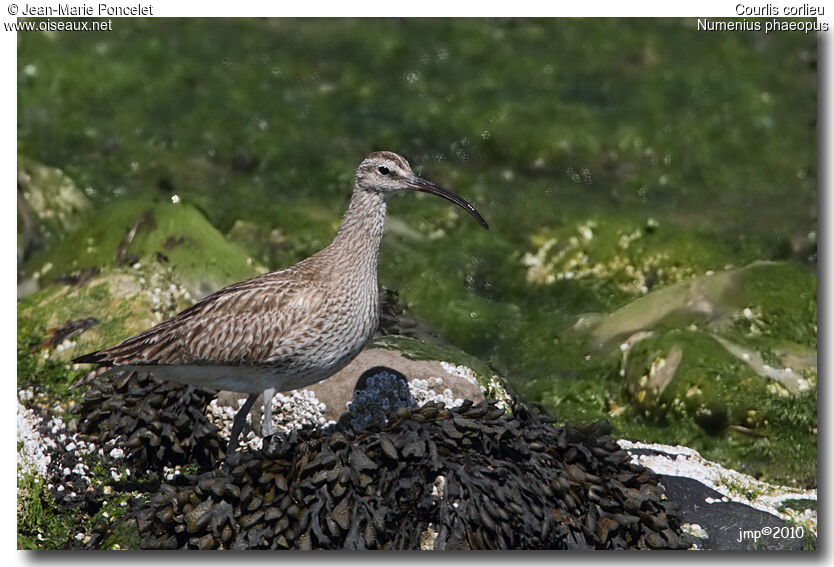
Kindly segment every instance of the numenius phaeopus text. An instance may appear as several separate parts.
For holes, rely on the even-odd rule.
[[[273,393],[299,388],[327,379],[349,363],[373,336],[378,324],[377,264],[388,198],[405,190],[418,190],[443,197],[467,210],[485,229],[488,225],[474,207],[455,193],[416,176],[406,160],[395,153],[383,151],[369,154],[357,169],[351,202],[334,239],[327,247],[296,265],[228,286],[165,321],[114,346],[74,359],[78,363],[95,363],[100,366],[81,382],[94,376],[119,371],[149,372],[157,379],[251,394],[235,416],[227,453],[234,451],[248,414],[259,393],[264,392],[265,417],[269,419]],[[265,434],[272,430],[267,422]]]

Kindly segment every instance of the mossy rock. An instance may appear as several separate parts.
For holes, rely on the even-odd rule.
[[[106,268],[89,278],[74,284],[52,284],[18,302],[17,346],[18,350],[18,388],[31,387],[48,392],[63,402],[80,397],[80,391],[67,389],[91,367],[70,365],[72,358],[109,346],[146,329],[193,303],[190,296],[168,267],[148,264],[138,268]]]
[[[600,324],[612,338],[631,334],[622,344],[621,391],[615,396],[621,403],[619,419],[636,421],[625,427],[632,430],[666,428],[663,441],[698,447],[711,458],[750,469],[783,481],[814,484],[816,455],[817,406],[816,399],[816,275],[806,267],[789,263],[757,263],[745,268],[717,273],[701,282],[684,282],[651,293],[618,310]],[[708,307],[689,318],[681,316],[693,301]],[[659,305],[668,311],[667,316],[652,317]]]
[[[28,272],[35,274],[45,283],[85,268],[154,263],[159,263],[171,268],[179,280],[194,297],[200,297],[231,283],[263,273],[266,269],[257,265],[242,247],[230,242],[206,220],[205,216],[193,206],[183,203],[152,203],[144,201],[121,201],[106,206],[77,230],[45,252],[34,257],[26,266]]]
[[[18,160],[18,182],[17,203],[18,219],[17,228],[18,262],[25,260],[37,249],[52,241],[62,237],[78,227],[87,213],[91,210],[92,205],[82,190],[60,169],[50,167],[19,155]]]
[[[794,368],[788,373],[796,375],[802,387],[796,388],[760,373],[750,357],[743,357],[729,351],[714,333],[695,328],[670,330],[640,341],[629,350],[624,370],[624,389],[631,405],[625,415],[644,423],[668,427],[670,432],[683,432],[676,442],[710,447],[738,467],[747,467],[801,484],[815,482],[816,461],[817,435],[816,368]]]
[[[591,338],[596,346],[609,346],[614,340],[626,338],[634,333],[660,327],[669,328],[681,328],[691,324],[705,324],[714,329],[724,330],[734,326],[739,328],[735,335],[757,340],[761,345],[770,338],[774,344],[787,340],[816,348],[816,274],[806,266],[784,262],[756,262],[743,268],[713,272],[655,290],[626,304],[592,324]],[[761,320],[753,329],[737,324],[741,312],[749,320],[755,312]]]
[[[647,417],[660,420],[674,421],[682,419],[694,420],[709,434],[719,434],[731,425],[750,427],[758,425],[749,419],[750,412],[755,412],[763,396],[768,396],[767,379],[757,376],[753,370],[728,352],[705,331],[683,329],[670,331],[659,336],[642,340],[629,351],[625,371],[625,385],[636,407]]]
[[[553,340],[552,349],[564,356],[557,380],[532,379],[524,386],[524,394],[540,401],[559,418],[567,421],[608,418],[620,436],[695,448],[708,458],[779,483],[807,486],[815,484],[817,450],[816,357],[817,348],[816,273],[810,266],[791,262],[755,262],[746,267],[724,270],[664,286],[615,306],[609,313],[581,317],[579,322],[555,337],[544,334],[540,341]]]
[[[98,322],[73,339],[74,346],[54,353],[59,360],[69,360],[74,356],[112,344],[148,328],[191,304],[189,295],[177,282],[171,270],[162,268],[154,269],[147,267],[138,269],[126,268],[108,268],[79,285],[51,285],[22,300],[18,306],[18,321],[20,333],[38,329],[45,333],[44,340],[48,339],[50,330],[58,329],[69,321],[92,317]]]
[[[29,158],[18,156],[18,195],[35,216],[46,236],[58,236],[79,226],[83,216],[91,210],[92,206],[84,192],[60,169],[47,166]]]

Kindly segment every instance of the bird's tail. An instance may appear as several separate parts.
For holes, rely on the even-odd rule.
[[[100,366],[92,370],[70,387],[69,389],[74,389],[88,383],[112,369],[112,364],[107,362],[107,356],[100,350],[95,352],[86,354],[73,359],[72,363],[80,363],[99,364]]]
[[[110,367],[99,367],[91,371],[84,376],[75,383],[68,388],[70,389],[74,389],[86,384],[92,381],[101,376],[111,369]]]

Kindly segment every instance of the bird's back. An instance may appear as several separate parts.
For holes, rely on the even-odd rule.
[[[208,296],[180,313],[114,346],[78,358],[73,362],[94,363],[107,367],[145,370],[160,378],[237,391],[257,391],[270,387],[287,390],[318,381],[333,374],[353,359],[372,336],[378,322],[378,302],[375,276],[371,285],[333,270],[337,264],[327,249],[291,267],[234,284]]]

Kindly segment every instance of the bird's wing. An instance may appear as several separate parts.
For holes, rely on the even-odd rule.
[[[270,274],[266,276],[235,284],[207,297],[175,316],[112,347],[78,358],[73,362],[90,362],[108,366],[202,364],[242,365],[275,362],[292,352],[293,345],[304,338],[304,321],[318,320],[322,311],[326,309],[336,296],[331,285],[321,281],[282,279]]]

